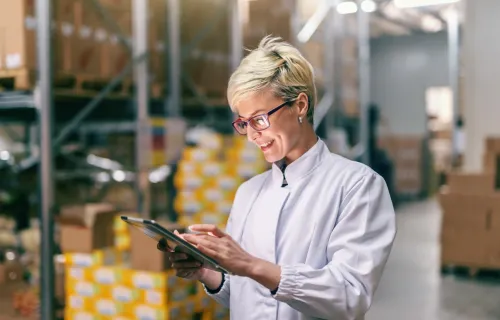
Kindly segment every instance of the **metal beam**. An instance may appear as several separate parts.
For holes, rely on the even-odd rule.
[[[95,108],[99,105],[101,101],[119,85],[127,75],[128,76],[131,72],[134,64],[138,63],[146,59],[148,54],[147,52],[133,59],[113,80],[78,113],[60,132],[56,138],[54,142],[54,147],[59,146],[78,126]]]
[[[148,175],[143,172],[149,168],[148,160],[151,156],[151,140],[149,120],[149,84],[148,60],[147,57],[134,65],[134,80],[136,88],[135,97],[137,111],[136,118],[137,132],[136,130],[135,153],[137,177],[136,183],[138,198],[138,206],[137,210],[146,218],[151,218],[150,205],[149,180]],[[134,57],[147,56],[148,48],[148,1],[140,0],[132,0],[133,24],[133,53]]]
[[[358,10],[357,16],[358,28],[358,47],[359,53],[358,62],[359,84],[359,113],[360,117],[359,134],[359,140],[364,151],[363,152],[361,161],[366,165],[370,165],[370,159],[368,150],[369,134],[368,130],[369,120],[368,108],[370,103],[370,32],[370,18],[369,14],[363,10]],[[362,0],[358,0],[358,6],[361,6]]]
[[[459,20],[458,11],[451,9],[447,17],[448,33],[448,50],[449,72],[449,81],[453,96],[452,102],[453,106],[452,136],[452,165],[456,165],[458,159],[457,130],[457,122],[459,114],[459,101],[460,97],[459,92],[459,75],[460,71],[459,60],[460,47],[459,38]]]
[[[181,113],[182,85],[181,87],[182,63],[180,29],[180,0],[168,0],[168,40],[169,48],[168,71],[169,97],[167,107],[167,115],[174,117],[179,117]]]
[[[111,30],[116,33],[119,41],[131,54],[132,52],[131,45],[126,35],[124,35],[118,24],[116,22],[109,14],[108,10],[102,6],[99,0],[90,0],[95,9],[96,9],[101,17],[103,22],[106,23]]]
[[[41,320],[50,320],[55,319],[55,310],[54,299],[55,295],[54,268],[54,225],[53,216],[54,202],[52,143],[52,91],[51,30],[52,8],[50,0],[37,0],[36,5],[37,25],[37,49],[38,75],[38,88],[35,102],[39,109],[40,115],[40,143],[41,159],[39,169],[40,174],[39,191],[40,198],[41,242],[40,302]]]
[[[240,8],[239,0],[230,0],[231,9],[230,16],[230,22],[229,20],[230,28],[231,57],[230,70],[235,71],[239,65],[243,57],[243,28],[241,19],[242,15]]]

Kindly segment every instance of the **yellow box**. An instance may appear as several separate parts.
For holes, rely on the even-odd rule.
[[[101,298],[110,299],[118,302],[127,304],[132,303],[137,303],[141,301],[141,294],[139,290],[122,285],[101,285],[100,288]]]
[[[92,254],[68,253],[64,254],[64,263],[68,266],[85,268],[92,267],[107,265],[116,265],[125,262],[125,254],[119,250],[118,251],[116,247],[99,250],[95,250]]]
[[[212,178],[209,181],[206,185],[208,186],[206,187],[214,188],[226,191],[233,191],[237,190],[237,189],[242,182],[242,179],[238,177],[233,176],[226,174]]]
[[[91,254],[69,253],[64,254],[64,261],[67,266],[82,267],[86,267],[99,266],[104,264],[104,257],[103,252],[97,251]]]
[[[198,294],[195,299],[195,308],[197,312],[203,312],[211,309],[212,308],[213,308],[214,301],[203,292],[202,294]]]
[[[68,295],[66,298],[66,309],[69,310],[74,311],[93,312],[93,307],[94,303],[92,299],[92,298],[73,295]]]
[[[194,161],[215,161],[217,158],[217,153],[213,150],[200,148],[192,147],[188,147],[184,149],[182,157],[183,160]]]
[[[175,271],[171,270],[164,272],[156,273],[158,272],[149,272],[130,270],[130,272],[124,280],[125,280],[124,284],[130,287],[143,290],[165,290],[169,288],[174,287],[178,282],[179,278],[175,276]]]
[[[83,311],[73,310],[69,308],[66,308],[64,314],[64,319],[71,320],[101,320],[102,318],[90,312]]]
[[[207,183],[206,179],[202,176],[200,174],[190,173],[184,173],[180,172],[175,175],[174,180],[174,184],[177,189],[188,190],[194,190],[202,187],[206,185]]]
[[[219,202],[220,201],[232,201],[234,198],[234,194],[235,196],[236,189],[230,190],[231,191],[221,189],[219,188],[203,188],[195,191],[195,199],[199,201]]]
[[[119,316],[127,316],[126,308],[126,304],[116,301],[112,299],[97,298],[94,299],[91,311],[95,314],[100,316],[111,317],[114,319]]]
[[[194,194],[186,192],[182,192],[177,195],[174,201],[174,206],[176,211],[182,214],[191,214],[199,212],[203,210],[205,206],[204,202],[195,198]]]
[[[72,280],[81,281],[93,281],[92,274],[92,268],[88,268],[74,267],[70,266],[66,268],[65,277],[65,281],[67,282]]]
[[[125,316],[105,316],[96,314],[93,312],[78,311],[67,309],[66,309],[64,313],[64,319],[69,320],[134,320],[136,319],[131,317]]]
[[[129,271],[121,267],[107,267],[101,266],[103,267],[95,267],[90,270],[91,276],[91,281],[92,281],[98,284],[105,285],[111,285],[122,284],[127,277]]]
[[[178,219],[178,222],[181,226],[186,227],[190,226],[196,223],[192,215],[180,215]]]
[[[94,298],[100,296],[102,293],[100,286],[92,282],[86,281],[80,281],[72,279],[68,279],[65,284],[66,295],[69,297],[77,297]]]
[[[202,212],[193,216],[193,220],[198,224],[205,224],[222,225],[226,224],[228,219],[228,215],[224,214],[209,212]]]
[[[137,213],[131,212],[123,212],[119,214],[121,215],[117,215],[114,220],[113,225],[113,230],[115,234],[120,233],[129,233],[129,229],[128,224],[121,219],[122,214],[123,215],[133,217],[137,217],[138,215]]]
[[[127,306],[126,314],[130,317],[134,319],[160,320],[168,320],[173,319],[171,320],[179,319],[180,314],[180,308],[175,306],[155,308],[147,305],[139,304]]]
[[[115,235],[114,244],[115,242],[115,248],[120,251],[125,251],[130,249],[130,245],[131,239],[129,234],[120,234],[122,233]]]

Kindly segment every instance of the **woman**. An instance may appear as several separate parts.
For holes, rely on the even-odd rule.
[[[239,115],[233,127],[260,148],[268,162],[273,163],[272,169],[245,182],[238,188],[225,233],[210,225],[196,225],[189,228],[196,233],[182,234],[184,238],[212,257],[233,274],[229,276],[203,268],[181,253],[168,253],[178,276],[201,281],[205,286],[207,293],[217,301],[230,309],[231,319],[239,320],[252,319],[362,319],[370,306],[395,236],[395,215],[385,181],[368,167],[331,153],[314,132],[313,121],[316,93],[312,67],[295,48],[275,38],[267,37],[261,41],[259,47],[248,55],[231,77],[228,88],[228,97],[232,110]]]

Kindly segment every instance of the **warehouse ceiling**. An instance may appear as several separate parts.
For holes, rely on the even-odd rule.
[[[372,37],[388,36],[395,36],[408,35],[418,33],[433,33],[446,30],[446,23],[448,15],[456,10],[460,12],[462,3],[455,3],[417,7],[401,8],[396,5],[395,1],[380,0],[376,2],[376,11],[371,13],[371,33]]]

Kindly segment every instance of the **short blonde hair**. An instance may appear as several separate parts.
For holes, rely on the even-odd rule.
[[[302,92],[306,94],[308,98],[308,107],[307,116],[308,120],[312,125],[314,116],[314,110],[316,103],[317,96],[314,78],[314,72],[312,66],[303,56],[300,51],[288,43],[277,37],[267,36],[260,41],[259,47],[252,51],[244,58],[235,72],[231,75],[228,86],[227,93],[229,103],[233,112],[238,103],[250,95],[257,93],[265,89],[270,88],[276,96],[286,101],[295,99]]]

